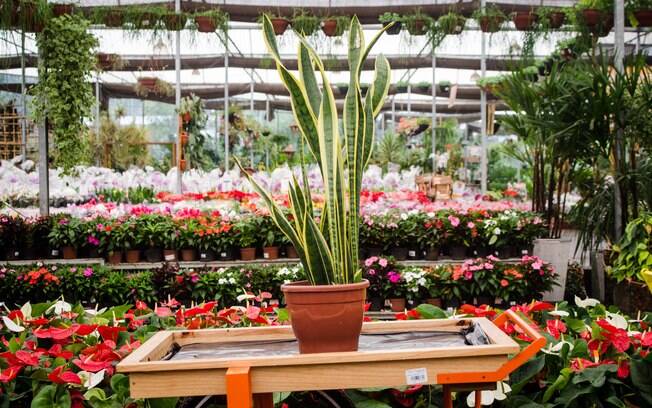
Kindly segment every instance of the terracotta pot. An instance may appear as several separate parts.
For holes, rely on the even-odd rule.
[[[613,14],[594,9],[586,9],[582,11],[585,24],[588,27],[592,34],[600,36],[606,36],[610,32],[613,27]]]
[[[513,17],[512,20],[514,23],[517,30],[522,31],[529,31],[533,29],[538,19],[536,14],[529,12],[516,12]]]
[[[385,31],[389,35],[398,35],[400,32],[402,27],[402,23],[397,21],[392,26]],[[388,23],[383,23],[383,27],[385,27],[392,23],[390,22]]]
[[[461,245],[454,245],[449,248],[450,255],[453,260],[464,260],[466,257],[467,248],[465,246]]]
[[[363,321],[366,288],[370,285],[366,279],[359,283],[336,285],[311,285],[306,281],[284,284],[281,288],[284,294],[294,333],[298,341],[300,353],[305,354],[310,353],[356,351]]]
[[[504,18],[497,16],[483,16],[478,20],[481,30],[486,33],[493,33],[499,31],[503,22],[504,22]]]
[[[214,19],[208,16],[195,16],[194,20],[196,24],[198,31],[204,33],[214,33],[217,29]]]
[[[558,29],[559,28],[564,24],[566,16],[565,13],[561,12],[551,12],[548,17],[550,27],[554,29]]]
[[[288,20],[284,18],[280,18],[276,17],[278,18],[272,18],[270,19],[273,26],[273,28],[275,35],[282,35],[286,30],[289,24],[289,20]]]
[[[179,168],[181,171],[185,171],[186,169],[187,163],[185,159],[181,159],[179,162]]]
[[[176,250],[170,249],[165,249],[163,252],[163,258],[165,262],[174,262],[178,261],[178,254]]]
[[[187,112],[182,115],[182,121],[185,123],[189,123],[191,121],[192,117],[191,113],[189,112]]]
[[[391,309],[392,311],[397,313],[405,311],[406,307],[406,300],[403,298],[390,298],[389,300],[391,305]]]
[[[122,261],[122,255],[123,255],[121,251],[117,251],[110,253],[108,257],[108,263],[111,264],[120,264]]]
[[[256,259],[256,248],[240,248],[240,259],[244,261],[251,261]]]
[[[62,249],[63,259],[76,259],[77,257],[77,249],[73,247],[69,246],[64,246]]]
[[[140,250],[135,249],[137,250],[127,250],[125,254],[125,258],[127,263],[136,263],[140,262]]]
[[[164,15],[162,19],[167,30],[174,31],[178,31],[182,30],[185,26],[187,21],[187,17],[182,14],[171,13]]]
[[[439,257],[440,253],[440,248],[438,247],[431,247],[426,250],[425,259],[429,261],[437,261]]]
[[[195,249],[191,248],[184,248],[186,249],[181,249],[181,260],[185,262],[189,262],[196,261],[197,259],[197,252]]]
[[[123,24],[123,15],[121,11],[117,10],[110,10],[104,18],[104,25],[107,27],[121,27]]]
[[[295,247],[292,245],[286,247],[286,254],[287,258],[291,258],[295,259],[298,258],[298,254]]]
[[[147,262],[151,262],[151,263],[164,261],[163,260],[163,253],[161,249],[159,248],[149,248],[144,251],[144,255]]]
[[[333,37],[337,35],[337,20],[331,19],[327,20],[324,20],[322,24],[322,30],[325,34],[325,35],[329,37]]]
[[[57,17],[62,16],[67,14],[69,15],[73,13],[73,5],[71,4],[53,4],[52,7],[52,11],[55,17]]]
[[[426,301],[426,303],[440,308],[442,307],[442,302],[441,298],[428,298]]]
[[[602,22],[604,13],[602,11],[595,9],[583,9],[582,12],[585,24],[589,27],[593,27],[596,26]]]
[[[407,248],[400,247],[396,248],[396,247],[391,249],[391,255],[398,261],[402,261],[406,260],[408,255],[408,251]]]
[[[634,13],[635,17],[638,22],[639,27],[651,27],[652,25],[652,10],[640,10]]]
[[[279,247],[275,246],[271,247],[263,247],[263,258],[271,260],[278,259],[279,255]]]
[[[408,31],[410,35],[417,36],[425,34],[425,21],[420,19],[416,19],[412,24],[407,24]]]
[[[184,145],[188,144],[189,137],[187,133],[186,132],[182,132],[180,135],[180,141],[182,145]]]
[[[199,256],[199,260],[202,262],[211,262],[215,260],[216,259],[216,255],[214,251],[209,249],[210,250],[204,250],[200,251]]]

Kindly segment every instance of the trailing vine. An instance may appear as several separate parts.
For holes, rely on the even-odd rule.
[[[55,165],[61,167],[67,172],[76,165],[88,162],[90,158],[86,134],[87,128],[84,123],[84,118],[90,117],[94,99],[90,76],[96,65],[94,48],[98,46],[98,40],[87,31],[89,24],[83,17],[76,15],[66,15],[49,20],[44,30],[37,38],[37,44],[41,56],[38,69],[39,81],[32,91],[34,96],[33,103],[35,119],[39,121],[47,117],[54,139],[53,157]]]
[[[198,168],[206,170],[212,165],[205,149],[205,136],[202,132],[205,128],[208,117],[203,108],[203,102],[197,95],[193,95],[182,98],[178,114],[183,117],[183,128],[189,137],[188,144],[184,147],[186,156],[191,168]]]

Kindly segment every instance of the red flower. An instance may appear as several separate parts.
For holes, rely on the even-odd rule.
[[[496,311],[492,310],[488,305],[481,305],[479,308],[469,304],[465,304],[460,307],[460,310],[462,313],[472,315],[476,317],[488,317],[490,318],[496,315]]]
[[[126,331],[126,327],[99,326],[97,329],[103,339],[113,341],[111,342],[116,343],[120,332]]]
[[[628,377],[629,377],[630,372],[629,361],[624,359],[619,361],[618,367],[617,374],[619,378],[624,379]]]
[[[60,344],[54,344],[48,351],[48,353],[51,357],[56,358],[62,358],[66,360],[67,360],[71,359],[74,355],[72,351],[67,350],[63,350],[62,345]]]
[[[602,328],[601,334],[605,339],[607,341],[612,344],[617,351],[623,353],[629,348],[631,343],[630,339],[626,330],[617,328],[604,319],[600,319],[596,321],[596,324]]]
[[[13,381],[22,368],[21,366],[11,366],[1,372],[0,373],[0,382],[3,383],[7,383]]]
[[[57,384],[81,384],[82,382],[80,377],[75,373],[71,371],[65,371],[65,366],[62,365],[57,367],[48,375],[48,379]]]
[[[546,322],[546,331],[551,335],[559,340],[561,333],[567,333],[567,328],[565,324],[561,320],[557,319],[551,319]]]
[[[23,350],[19,350],[14,354],[17,360],[24,365],[33,366],[38,366],[40,355],[43,353],[37,352],[30,352]]]

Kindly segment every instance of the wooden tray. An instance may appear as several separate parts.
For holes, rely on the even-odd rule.
[[[491,344],[476,345],[428,347],[409,349],[394,349],[390,347],[382,350],[311,354],[295,354],[254,357],[189,359],[185,360],[167,359],[178,348],[193,344],[210,344],[217,348],[221,343],[273,341],[295,339],[290,326],[172,331],[165,331],[157,333],[118,365],[116,371],[129,374],[131,395],[135,398],[198,396],[227,394],[227,374],[244,369],[250,385],[250,392],[255,394],[288,391],[395,386],[410,385],[419,377],[423,384],[443,383],[448,378],[454,378],[465,373],[501,373],[510,356],[519,352],[519,345],[486,318],[467,319],[420,320],[364,323],[362,333],[368,334],[435,331],[457,333],[462,328],[478,324]],[[473,381],[496,381],[488,376],[481,376]]]

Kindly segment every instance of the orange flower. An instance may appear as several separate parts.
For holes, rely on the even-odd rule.
[[[500,282],[500,284],[502,287],[506,287],[510,284],[509,283],[506,279],[502,279]]]

